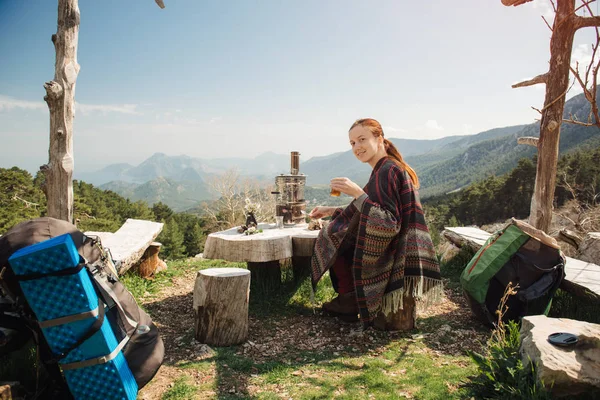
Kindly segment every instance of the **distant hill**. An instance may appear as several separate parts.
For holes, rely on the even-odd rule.
[[[201,182],[205,181],[207,177],[219,175],[235,166],[241,174],[256,177],[272,177],[281,173],[288,173],[290,169],[290,155],[278,154],[267,152],[251,159],[237,158],[205,159],[196,158],[184,155],[180,156],[170,156],[157,152],[137,166],[126,164],[113,164],[94,172],[78,173],[75,178],[96,185],[101,185],[114,181],[118,181],[141,184],[161,177],[176,181]]]
[[[203,182],[184,181],[177,181],[167,178],[160,177],[142,184],[129,183],[120,181],[115,181],[99,186],[100,189],[106,190],[110,190],[133,201],[143,200],[150,205],[158,202],[162,202],[168,205],[175,211],[184,211],[197,205],[200,201],[212,198],[206,186]]]
[[[113,191],[132,200],[144,200],[151,204],[157,201],[162,201],[177,210],[183,210],[211,197],[205,181],[235,167],[241,175],[272,183],[276,175],[290,172],[290,155],[267,152],[252,159],[237,158],[203,159],[186,156],[170,156],[160,153],[155,154],[137,166],[122,164],[110,165],[94,173],[82,174],[77,178]],[[533,156],[536,152],[534,147],[517,144],[517,138],[524,136],[539,136],[539,123],[491,129],[475,135],[452,136],[434,140],[390,138],[406,160],[417,172],[421,181],[421,194],[422,198],[454,191],[486,176],[502,174],[515,167],[519,159]],[[307,186],[319,187],[327,185],[330,179],[337,176],[345,176],[362,185],[367,182],[371,169],[369,165],[358,162],[350,150],[301,161],[300,172],[307,175]],[[583,147],[598,146],[600,142],[600,129],[564,123],[561,129],[560,152],[564,153]],[[590,106],[582,94],[567,101],[565,105],[565,118],[573,114],[580,121],[586,121]]]

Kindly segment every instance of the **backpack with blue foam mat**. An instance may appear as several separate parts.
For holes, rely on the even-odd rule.
[[[0,238],[1,289],[15,299],[16,308],[36,339],[42,362],[58,385],[66,383],[71,396],[77,399],[135,399],[139,388],[143,387],[156,373],[164,358],[164,346],[156,328],[149,316],[139,308],[131,295],[119,281],[110,265],[109,255],[96,239],[86,237],[71,224],[50,218],[40,218],[17,225]],[[6,314],[0,312],[0,327]]]
[[[509,284],[515,288],[516,294],[506,298],[506,311],[503,316],[503,321],[519,321],[524,315],[548,314],[555,293],[565,276],[564,267],[566,260],[555,239],[536,229],[523,221],[513,219],[506,227],[494,233],[472,258],[461,274],[461,285],[466,299],[472,311],[483,323],[492,326],[498,322],[497,310]]]

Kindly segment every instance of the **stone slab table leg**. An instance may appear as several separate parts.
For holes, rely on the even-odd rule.
[[[303,280],[310,275],[311,271],[311,262],[312,256],[292,256],[292,264],[294,280],[297,282]]]
[[[247,265],[251,275],[251,284],[252,288],[251,291],[255,293],[268,292],[274,291],[280,288],[281,284],[281,273],[280,264],[278,260],[274,261],[264,262],[248,262]]]

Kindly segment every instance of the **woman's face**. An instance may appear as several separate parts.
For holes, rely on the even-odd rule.
[[[378,161],[385,153],[383,146],[383,138],[380,136],[376,137],[369,131],[371,130],[359,125],[350,130],[349,135],[349,140],[354,154],[358,160],[365,163],[374,164],[372,161]]]

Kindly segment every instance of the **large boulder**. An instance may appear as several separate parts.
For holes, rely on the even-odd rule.
[[[578,254],[575,258],[588,262],[596,264],[600,264],[600,232],[588,232],[584,238],[578,250]]]
[[[545,386],[551,389],[554,396],[558,397],[573,396],[578,394],[600,391],[600,325],[575,320],[560,318],[549,318],[543,315],[523,317],[520,334],[522,343],[521,348],[524,364],[530,360],[537,365],[537,378],[544,382]],[[560,347],[550,344],[547,339],[549,335],[558,332],[568,332],[578,336],[578,343],[571,347]]]

